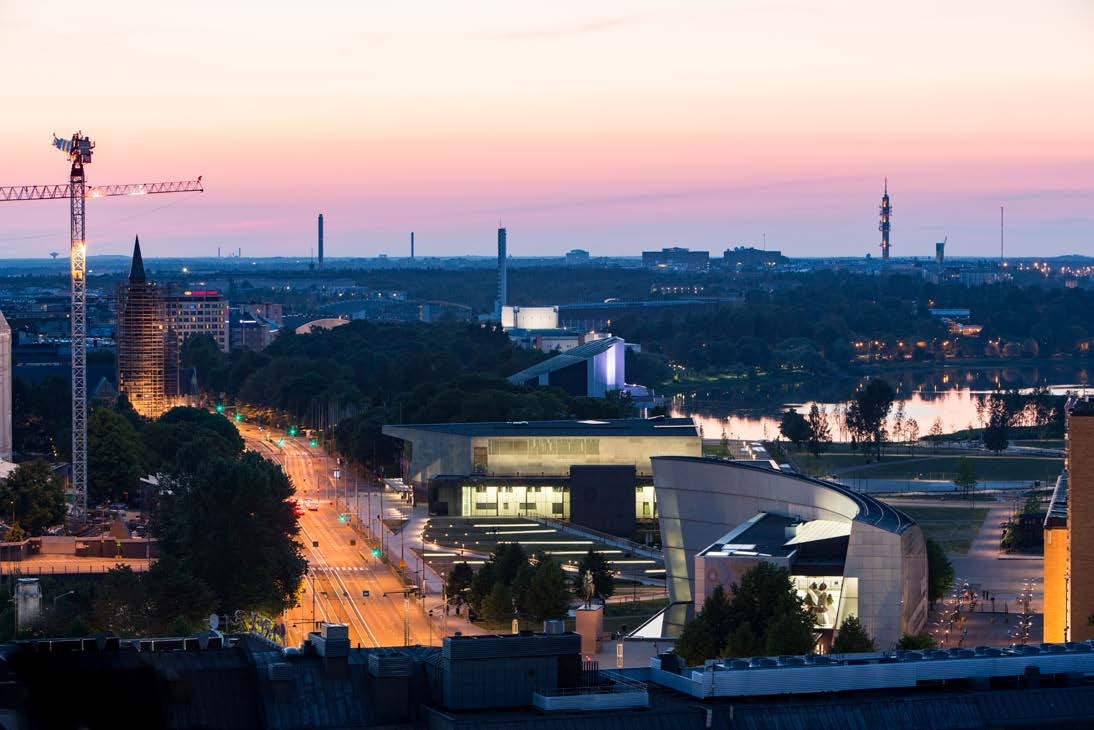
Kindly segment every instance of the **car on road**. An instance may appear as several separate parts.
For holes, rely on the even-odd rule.
[[[293,511],[296,516],[301,516],[305,514],[306,510],[303,505],[298,503],[293,506]]]
[[[319,508],[319,503],[317,499],[313,498],[305,499],[305,506],[307,510],[313,511],[317,511]]]

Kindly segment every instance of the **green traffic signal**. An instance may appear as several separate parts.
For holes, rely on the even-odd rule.
[[[379,549],[377,548],[373,548],[371,552],[373,557],[379,557],[380,553]]]
[[[284,438],[279,438],[277,443],[279,447],[284,445]]]
[[[316,447],[317,445],[317,440],[315,439],[311,439],[309,443],[310,446],[312,447]]]
[[[222,413],[224,412],[224,408],[223,404],[217,404],[215,409],[217,413]]]
[[[346,515],[343,513],[339,513],[339,518],[340,522],[345,522],[346,520]]]
[[[288,435],[293,436],[297,435],[297,429],[294,427],[290,427],[288,430]]]
[[[234,420],[238,422],[242,421],[243,420],[243,416],[242,414],[238,412],[234,414]]]

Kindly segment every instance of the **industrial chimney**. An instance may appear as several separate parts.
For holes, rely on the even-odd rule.
[[[411,230],[410,237],[410,259],[413,261],[415,257],[414,240],[415,233]]]
[[[319,266],[323,266],[324,256],[324,245],[323,222],[323,214],[318,214],[318,262]]]
[[[500,322],[502,310],[507,304],[507,265],[506,242],[506,228],[499,228],[497,241],[498,251],[497,296],[497,301],[495,313]]]

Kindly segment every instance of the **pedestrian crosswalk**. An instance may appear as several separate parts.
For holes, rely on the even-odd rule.
[[[322,567],[314,566],[310,568],[314,572],[364,572],[369,569],[365,566],[326,566]]]

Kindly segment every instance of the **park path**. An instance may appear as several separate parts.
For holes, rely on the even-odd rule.
[[[1000,556],[999,544],[1002,533],[1001,524],[1009,519],[1012,507],[1006,503],[1000,503],[991,507],[979,531],[972,541],[968,553],[962,556],[950,556],[955,570],[956,579],[996,594],[998,606],[1005,600],[1010,607],[1015,606],[1018,594],[1023,592],[1027,580],[1034,583],[1034,611],[1040,611],[1043,593],[1041,583],[1043,568],[1043,559],[1039,557],[1015,559]]]

